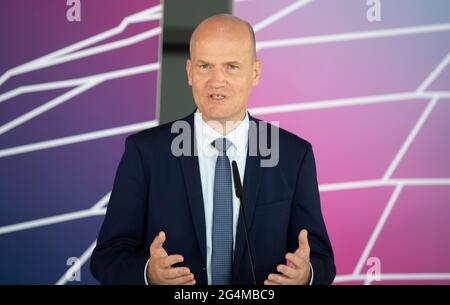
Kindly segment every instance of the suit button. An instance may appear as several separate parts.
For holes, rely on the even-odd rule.
[[[205,271],[206,271],[206,267],[203,267],[202,270]]]

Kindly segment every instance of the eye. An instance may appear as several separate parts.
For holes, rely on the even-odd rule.
[[[209,64],[201,64],[200,63],[199,68],[205,70],[209,68]]]
[[[239,66],[238,66],[234,64],[229,64],[228,67],[230,70],[235,70],[239,69]]]

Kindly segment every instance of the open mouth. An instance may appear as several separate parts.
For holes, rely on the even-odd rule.
[[[210,100],[217,101],[222,101],[226,99],[227,97],[225,95],[215,94],[211,94],[208,96]]]

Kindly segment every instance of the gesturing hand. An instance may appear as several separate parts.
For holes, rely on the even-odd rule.
[[[308,241],[307,234],[308,234],[306,230],[302,230],[298,236],[299,242],[299,246],[295,253],[287,253],[285,257],[286,257],[287,263],[286,265],[282,264],[278,265],[277,270],[282,274],[269,274],[268,278],[264,282],[265,285],[289,285],[308,284],[310,280],[311,275],[310,262],[310,249]]]
[[[193,285],[196,283],[193,275],[188,267],[172,267],[172,265],[185,261],[181,255],[170,255],[170,257],[162,246],[166,239],[165,233],[162,230],[155,238],[150,246],[150,256],[147,271],[147,277],[149,284],[166,285]]]

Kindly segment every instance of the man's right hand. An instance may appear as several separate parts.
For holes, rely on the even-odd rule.
[[[185,261],[181,255],[168,255],[163,246],[166,238],[165,234],[162,230],[155,238],[150,246],[150,256],[147,268],[147,277],[149,284],[162,285],[193,285],[196,283],[193,275],[188,267],[172,267],[172,265]]]

